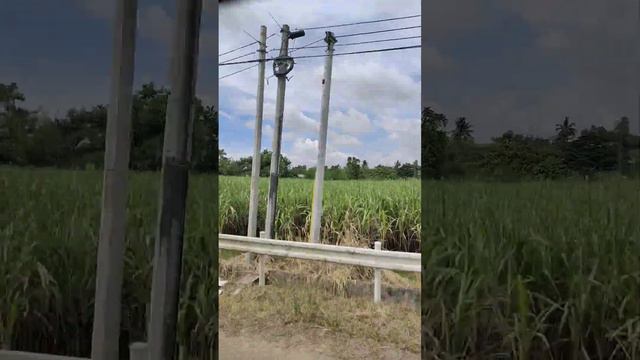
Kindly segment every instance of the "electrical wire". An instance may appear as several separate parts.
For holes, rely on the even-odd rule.
[[[384,42],[404,40],[421,38],[421,36],[412,36],[408,37],[404,37],[385,39],[366,41],[351,43],[337,43],[333,45],[335,46],[349,46],[365,44]],[[322,48],[326,48],[325,44],[320,46],[306,46],[305,48],[309,49]],[[292,52],[302,48],[291,48]],[[280,50],[278,49],[271,49],[274,50]]]
[[[252,45],[256,43],[257,42],[252,42],[248,44],[242,46],[225,52],[221,54],[219,54],[219,58],[221,56],[223,56],[236,51],[247,47]]]
[[[389,32],[404,30],[410,29],[421,28],[420,24],[419,26],[414,26],[397,28],[380,30],[367,32],[355,33],[350,34],[336,35],[337,38],[341,38],[348,37],[364,35],[374,34],[378,33]]]
[[[227,62],[239,59],[250,55],[254,55],[256,52],[251,52],[244,54],[227,60],[224,62]]]
[[[348,26],[365,24],[376,23],[388,21],[398,20],[405,19],[420,17],[421,15],[420,14],[416,15],[398,17],[373,20],[350,23],[332,25],[302,28],[304,30],[313,30],[331,28],[341,27]]]
[[[223,76],[218,78],[220,79],[219,80],[223,79],[242,72],[253,68],[259,65],[259,63],[251,66],[234,72]]]
[[[360,54],[368,53],[381,52],[394,51],[408,49],[416,48],[420,48],[422,45],[413,45],[411,46],[397,47],[391,48],[387,48],[370,50],[358,51],[339,53],[334,53],[333,56]],[[312,55],[300,56],[293,58],[295,59],[316,58],[330,56],[326,54],[320,54],[318,55]]]
[[[309,43],[303,46],[291,49],[289,53],[290,54],[298,50],[302,49],[307,48],[312,45],[319,42],[324,40],[324,38],[322,38],[315,41]],[[279,48],[278,50],[280,50]]]
[[[260,42],[255,42],[255,41],[250,43],[239,47],[225,52],[221,54],[219,54],[219,57],[229,54],[236,51],[247,47]],[[266,38],[267,39],[268,39],[275,35],[277,33],[273,33]]]
[[[342,53],[334,53],[333,56],[349,55],[354,54],[362,54],[367,53],[382,52],[400,50],[415,48],[420,48],[422,45],[415,45],[411,46],[398,47],[390,48],[386,48],[369,50],[357,51]],[[218,65],[220,66],[231,65],[260,62],[262,60],[248,60],[246,61],[232,62],[222,63]],[[293,57],[293,59],[313,58],[320,57],[325,57],[329,55],[325,54],[321,54],[319,55],[310,55]],[[271,58],[270,59],[266,59],[263,61],[272,61],[276,58]]]

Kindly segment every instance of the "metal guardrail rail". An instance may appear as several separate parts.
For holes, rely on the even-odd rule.
[[[260,232],[260,238],[225,234],[219,234],[219,248],[221,249],[260,254],[258,266],[259,278],[259,285],[262,286],[266,283],[264,255],[276,256],[329,262],[349,265],[364,266],[374,268],[374,284],[373,291],[374,303],[379,303],[381,299],[382,269],[390,270],[421,273],[421,254],[415,253],[388,251],[381,250],[381,242],[375,241],[375,249],[360,248],[323,244],[268,239],[264,239],[264,232]]]
[[[412,272],[421,272],[421,255],[417,253],[412,253],[349,247],[333,245],[268,239],[225,234],[219,234],[219,248],[223,249],[267,255],[330,262],[350,265],[363,266],[379,269]]]

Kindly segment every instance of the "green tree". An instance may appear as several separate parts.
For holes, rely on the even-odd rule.
[[[415,174],[415,168],[413,164],[409,163],[405,163],[401,165],[395,170],[399,178],[410,178],[414,176]]]
[[[260,177],[270,177],[270,165],[271,161],[272,153],[271,151],[264,149],[261,154],[261,160]],[[289,173],[290,169],[291,161],[287,158],[284,155],[280,154],[279,169],[279,177],[287,177],[291,175]]]
[[[556,129],[557,135],[556,137],[557,141],[562,143],[570,140],[575,137],[576,132],[575,123],[569,121],[569,117],[565,117],[564,121],[562,123],[556,124]]]
[[[425,176],[431,178],[441,178],[444,174],[444,168],[446,156],[446,149],[448,140],[446,132],[447,118],[442,114],[434,112],[430,107],[425,107],[422,112],[421,123],[422,147],[422,162]]]
[[[362,178],[362,171],[360,163],[360,159],[359,159],[355,157],[348,157],[345,169],[346,175],[348,179],[358,179]]]
[[[455,127],[452,131],[452,139],[456,142],[472,142],[473,138],[472,134],[473,132],[472,127],[465,117],[459,117],[455,122]]]
[[[603,127],[592,126],[591,128],[583,130],[580,135],[576,140],[571,142],[566,151],[566,162],[571,169],[582,174],[590,174],[603,171],[614,171],[618,162],[618,146],[615,140],[615,134],[614,136]]]

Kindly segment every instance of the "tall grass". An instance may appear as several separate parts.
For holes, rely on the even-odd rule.
[[[420,217],[420,189],[418,180],[391,181],[326,181],[323,200],[322,242],[338,244],[347,238],[363,246],[372,245],[375,240],[383,240],[385,248],[408,251],[419,251]],[[300,179],[281,179],[279,184],[278,201],[278,211],[276,219],[276,233],[278,238],[290,240],[305,240],[309,238],[313,192],[313,181]],[[220,177],[220,217],[221,231],[225,233],[246,235],[247,225],[250,185],[248,177]],[[267,179],[261,179],[258,221],[260,229],[264,229],[268,184]]]
[[[426,226],[422,244],[423,278],[424,349],[432,354],[484,358],[500,353],[511,353],[522,359],[640,358],[640,185],[637,180],[608,179],[598,182],[571,181],[500,184],[465,182],[426,182],[423,189]]]
[[[29,170],[8,168],[0,168],[0,282],[0,343],[4,348],[89,357],[90,352],[97,245],[100,218],[102,173],[98,171]],[[180,319],[179,340],[193,354],[206,354],[211,351],[217,326],[217,305],[213,300],[217,291],[217,268],[214,261],[217,252],[211,240],[217,225],[217,209],[215,201],[215,184],[210,176],[191,176],[188,199],[183,274],[183,289],[179,315]],[[159,174],[146,173],[130,176],[127,239],[122,305],[121,349],[126,351],[128,343],[145,338],[145,305],[149,303],[154,238],[157,216]]]
[[[67,355],[90,356],[97,244],[100,222],[102,171],[71,171],[35,169],[0,168],[0,344],[6,348]],[[182,293],[179,312],[179,342],[192,353],[206,358],[213,347],[214,336],[217,330],[217,305],[213,300],[217,291],[216,247],[212,241],[219,220],[226,233],[246,233],[249,190],[249,179],[220,177],[220,215],[215,202],[215,177],[206,175],[191,175],[187,208]],[[362,242],[377,239],[387,240],[388,246],[398,246],[404,241],[417,243],[419,235],[419,193],[418,182],[327,182],[326,187],[323,233],[329,242],[341,242],[347,236]],[[159,173],[132,173],[130,178],[127,224],[127,240],[122,304],[121,349],[126,351],[128,343],[146,338],[145,306],[149,303],[154,239],[157,217],[158,194],[160,178]],[[277,225],[278,237],[294,240],[307,237],[312,181],[283,179],[280,186]],[[261,200],[260,218],[263,225],[265,202]],[[266,194],[266,183],[261,183],[262,189]]]

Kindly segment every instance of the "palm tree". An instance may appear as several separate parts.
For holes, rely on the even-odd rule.
[[[569,117],[565,117],[564,121],[560,124],[556,124],[557,140],[561,142],[565,142],[569,140],[575,136],[576,132],[575,123],[569,121]]]
[[[459,117],[455,122],[455,128],[452,132],[453,138],[460,141],[469,141],[473,140],[472,132],[473,132],[471,124],[467,121],[465,117]]]

